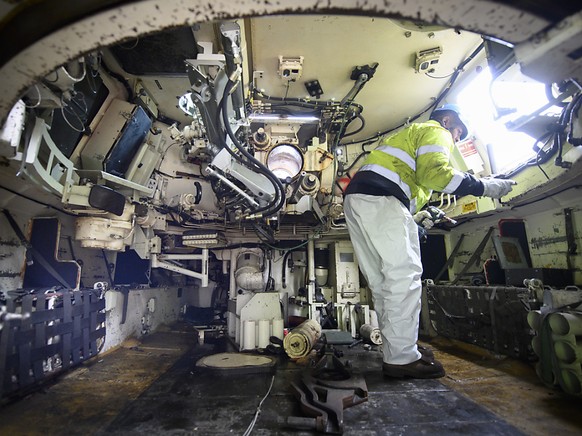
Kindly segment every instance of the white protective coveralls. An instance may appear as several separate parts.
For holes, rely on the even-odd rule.
[[[378,314],[379,325],[383,338],[383,359],[386,363],[402,365],[418,360],[421,356],[416,345],[418,331],[421,302],[421,283],[422,267],[417,225],[408,209],[394,196],[376,196],[364,194],[352,194],[345,197],[344,211],[352,242],[361,270],[372,292],[374,306]]]
[[[379,147],[371,152],[360,169],[352,179],[345,191],[344,210],[350,237],[362,272],[366,278],[371,291],[383,339],[384,363],[404,366],[421,358],[417,345],[421,294],[422,267],[417,225],[412,214],[420,210],[427,202],[433,190],[458,195],[490,196],[497,199],[508,193],[515,182],[509,180],[487,179],[477,179],[470,174],[459,172],[450,165],[449,158],[454,146],[453,135],[437,121],[432,119],[423,123],[414,123],[397,133],[383,140]],[[463,136],[468,132],[465,125]]]

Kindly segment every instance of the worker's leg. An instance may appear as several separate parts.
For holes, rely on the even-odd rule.
[[[416,224],[410,214],[398,200],[392,197],[382,197],[353,194],[347,196],[344,206],[347,224],[358,261],[371,289],[383,339],[384,362],[400,366],[418,360],[421,356],[416,347],[420,307],[422,265],[420,259],[420,250]]]
[[[344,202],[344,211],[351,241],[354,248],[359,267],[367,282],[370,289],[376,289],[381,287],[383,279],[382,268],[382,262],[380,256],[369,239],[368,233],[364,225],[360,221],[358,208],[362,207],[360,199],[355,199],[361,195],[359,194],[347,196]],[[371,207],[378,207],[374,203]],[[372,197],[372,201],[377,198],[379,197]],[[373,301],[375,298],[374,293],[372,295]],[[352,203],[356,206],[351,207]]]

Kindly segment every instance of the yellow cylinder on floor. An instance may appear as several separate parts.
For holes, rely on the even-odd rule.
[[[286,335],[284,339],[284,350],[290,358],[296,359],[307,356],[321,335],[321,326],[317,321],[309,319],[305,321]]]

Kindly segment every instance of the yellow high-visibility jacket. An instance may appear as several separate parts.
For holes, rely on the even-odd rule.
[[[428,202],[433,190],[445,193],[482,195],[483,191],[482,183],[469,174],[458,171],[450,165],[449,158],[454,146],[454,142],[451,133],[434,120],[421,123],[415,123],[381,141],[380,145],[368,155],[363,164],[346,189],[346,194],[357,193],[376,195],[393,195],[401,200],[413,213],[421,209]]]

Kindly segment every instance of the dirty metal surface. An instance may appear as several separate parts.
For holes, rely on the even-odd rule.
[[[65,375],[61,376],[52,383],[45,385],[43,389],[11,403],[0,405],[0,435],[54,435],[59,434],[82,435],[94,434],[118,415],[120,411],[133,401],[173,364],[176,359],[192,346],[195,339],[192,329],[184,331],[175,330],[162,332],[147,337],[141,342],[129,340],[121,347],[111,352],[93,359]]]
[[[271,381],[271,374],[209,376],[203,369],[195,367],[195,363],[203,354],[217,352],[213,347],[206,345],[192,349],[137,399],[120,412],[116,419],[98,433],[102,435],[151,434],[203,434],[208,435],[243,434],[252,420],[257,406],[267,391]],[[344,434],[382,435],[389,434],[415,434],[427,432],[439,434],[486,434],[517,435],[522,433],[480,406],[434,380],[385,380],[381,374],[381,356],[378,351],[350,350],[338,346],[346,352],[344,358],[352,363],[354,372],[360,373],[365,379],[370,393],[368,402],[344,411]],[[271,393],[264,403],[253,433],[257,435],[304,435],[316,433],[285,428],[284,420],[289,416],[302,416],[299,405],[289,389],[290,383],[300,377],[302,369],[293,363],[283,360],[279,363]]]
[[[550,434],[582,434],[582,418],[580,411],[582,400],[548,388],[542,383],[536,374],[532,364],[495,354],[479,347],[449,339],[439,337],[431,342],[436,356],[443,364],[447,372],[446,378],[440,379],[443,385],[467,397],[496,414],[500,419],[504,419],[526,434],[544,436]]]
[[[0,434],[36,435],[48,434],[119,435],[155,434],[202,434],[206,435],[243,434],[252,420],[257,406],[267,391],[272,379],[272,373],[239,375],[216,375],[195,366],[201,356],[232,350],[228,343],[198,345],[194,329],[173,329],[148,335],[143,342],[130,343],[83,366],[42,391],[3,407],[0,411]],[[447,371],[447,377],[438,380],[386,379],[381,375],[381,354],[376,350],[367,351],[361,346],[350,349],[345,346],[336,347],[345,353],[341,360],[349,360],[353,371],[363,375],[368,388],[368,402],[344,410],[344,434],[372,435],[429,433],[442,434],[540,435],[555,432],[574,434],[582,430],[576,401],[549,390],[542,385],[529,365],[506,358],[499,358],[479,349],[465,351],[468,345],[438,338],[430,344]],[[286,360],[279,360],[270,396],[264,401],[253,435],[307,435],[316,433],[287,429],[284,424],[286,416],[302,416],[299,404],[290,391],[290,383],[300,377],[302,368]]]

